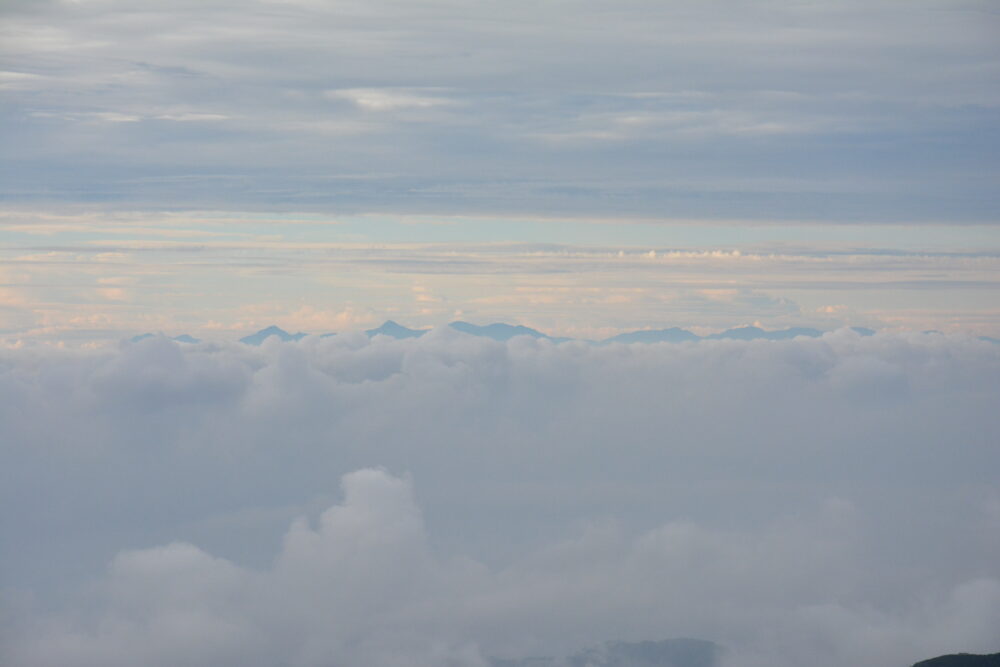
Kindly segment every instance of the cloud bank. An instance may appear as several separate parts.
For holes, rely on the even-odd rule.
[[[519,337],[505,343],[463,336],[442,327],[417,340],[367,339],[363,334],[254,347],[178,344],[158,337],[112,351],[6,350],[0,357],[0,517],[5,529],[3,663],[23,665],[488,665],[491,657],[568,654],[606,639],[706,638],[726,646],[725,667],[905,664],[946,651],[997,651],[995,627],[1000,626],[1000,498],[996,491],[1000,352],[988,342],[936,335],[861,337],[845,329],[816,339],[595,347]]]
[[[911,0],[904,8],[887,0],[843,0],[833,5],[731,0],[714,7],[696,1],[558,2],[455,3],[442,0],[290,2],[104,0],[5,2],[0,86],[9,102],[2,111],[6,133],[4,196],[25,203],[101,203],[107,208],[226,207],[280,210],[591,214],[719,218],[996,222],[996,116],[997,18],[990,1]]]

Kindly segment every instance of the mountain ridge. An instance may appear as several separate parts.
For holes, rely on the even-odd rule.
[[[460,333],[504,342],[518,336],[526,336],[537,339],[543,339],[558,343],[576,340],[599,345],[640,343],[645,344],[666,342],[675,343],[709,340],[787,340],[797,337],[818,337],[828,332],[808,327],[794,327],[776,330],[767,330],[754,326],[737,327],[702,337],[684,328],[674,327],[659,329],[641,329],[624,332],[598,341],[553,336],[525,325],[496,322],[484,325],[478,325],[465,321],[457,320],[447,323],[447,327]],[[413,329],[387,319],[381,326],[365,330],[364,334],[370,338],[381,335],[397,339],[419,338],[433,329]],[[279,327],[273,325],[239,340],[244,343],[258,345],[268,337],[277,336],[284,341],[299,340],[308,334],[302,333],[290,334]],[[861,327],[849,327],[861,336],[875,335],[874,330]],[[324,338],[338,335],[332,332],[319,335]]]
[[[173,341],[189,344],[196,344],[201,342],[201,340],[188,334],[182,334],[172,337],[168,337],[161,332],[155,333],[148,332],[146,333],[136,335],[127,340],[131,343],[137,343],[144,340],[160,337],[166,337]]]
[[[597,647],[586,648],[572,655],[565,657],[491,658],[491,667],[716,667],[724,649],[711,641],[687,638],[654,641],[609,641]]]
[[[297,341],[307,336],[305,332],[299,332],[292,334],[275,325],[272,325],[255,333],[239,339],[239,342],[250,345],[257,346],[261,345],[267,339],[273,337],[277,337],[283,342],[288,342]]]
[[[809,327],[792,327],[774,330],[768,330],[755,326],[741,326],[702,336],[680,327],[638,329],[624,332],[599,340],[577,339],[566,337],[557,337],[523,325],[498,322],[482,325],[456,320],[444,326],[463,334],[505,342],[517,336],[526,336],[558,343],[573,341],[602,346],[616,344],[686,343],[727,340],[754,341],[758,340],[779,341],[803,337],[816,338],[831,332]],[[312,335],[322,338],[335,337],[337,333],[308,334],[304,332],[290,333],[275,324],[238,339],[243,344],[258,346],[270,338],[276,338],[283,342],[295,342]],[[434,329],[413,329],[400,324],[393,320],[386,320],[380,326],[362,331],[368,337],[385,336],[396,340],[422,337]],[[201,343],[201,339],[185,334],[169,337],[161,332],[155,333],[148,332],[129,337],[125,342],[134,343],[160,336],[178,342],[189,344]],[[869,328],[853,326],[845,328],[861,336],[874,336],[878,331]],[[978,340],[1000,345],[1000,339],[987,336],[976,336]],[[925,331],[925,334],[940,333]]]
[[[1000,653],[984,654],[957,653],[940,656],[915,663],[912,667],[1000,667]]]

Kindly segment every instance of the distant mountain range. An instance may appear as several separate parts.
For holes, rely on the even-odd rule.
[[[988,654],[989,655],[960,653],[960,654],[945,655],[916,663],[913,667],[1000,667],[1000,653]]]
[[[255,333],[240,339],[240,342],[251,345],[261,345],[267,338],[276,337],[283,342],[297,341],[303,338],[308,334],[301,332],[291,334],[276,326],[272,325]]]
[[[366,330],[365,333],[370,338],[379,335],[390,336],[388,337],[399,339],[416,338],[421,336],[429,331],[429,329],[411,329],[401,325],[392,320],[388,320],[379,327]]]
[[[570,339],[554,339],[549,336],[538,331],[524,326],[501,323],[495,323],[484,326],[475,325],[467,322],[458,321],[448,324],[451,328],[470,335],[490,338],[499,341],[506,341],[516,336],[525,335],[535,338],[542,338],[560,341],[565,341]]]
[[[817,329],[807,328],[792,328],[774,331],[768,331],[755,327],[741,327],[702,337],[684,329],[674,328],[641,330],[620,334],[604,340],[586,342],[601,345],[617,343],[650,343],[669,342],[673,343],[723,339],[746,340],[785,340],[799,336],[818,337],[825,333]],[[502,342],[518,336],[527,336],[538,339],[546,339],[556,343],[574,340],[566,337],[554,337],[529,327],[504,323],[494,323],[486,325],[478,325],[462,321],[453,321],[448,326],[455,330],[472,336],[483,337]],[[369,337],[384,336],[396,339],[416,338],[428,333],[431,329],[411,329],[389,319],[380,326],[363,332]],[[272,335],[284,341],[297,340],[304,337],[304,333],[290,334],[276,326],[272,326],[239,340],[245,343],[257,346]],[[862,335],[874,335],[874,330],[855,327],[855,331]],[[336,334],[322,334],[326,337]]]
[[[490,667],[717,667],[724,648],[710,641],[694,639],[671,639],[659,641],[626,642],[620,641],[608,642],[599,647],[586,649],[567,657],[491,658]],[[1000,653],[984,655],[962,653],[941,656],[916,663],[911,667],[1000,667]]]
[[[645,343],[668,342],[684,342],[700,340],[700,337],[689,331],[675,327],[667,329],[653,330],[639,330],[620,334],[599,342],[602,344],[619,343]]]
[[[624,344],[681,343],[705,340],[738,340],[742,341],[763,340],[788,340],[798,337],[821,337],[825,332],[815,328],[797,327],[768,331],[755,326],[744,326],[705,336],[699,336],[687,330],[675,327],[663,329],[647,329],[628,332],[598,341],[586,340],[581,341],[597,345]],[[468,335],[483,337],[502,342],[518,336],[527,336],[537,339],[545,339],[557,343],[575,340],[563,337],[553,337],[534,329],[525,326],[500,323],[477,325],[462,321],[453,321],[448,326],[455,330]],[[388,320],[380,326],[363,332],[369,337],[384,336],[395,339],[416,338],[428,333],[431,329],[412,329]],[[239,339],[242,343],[256,346],[273,337],[284,342],[297,341],[307,336],[304,332],[290,333],[276,326],[270,326],[255,333]],[[198,343],[200,339],[184,334],[171,339],[182,343]],[[859,335],[870,336],[875,334],[876,330],[860,327],[850,327]],[[164,334],[145,333],[131,338],[130,342],[136,342]],[[980,340],[1000,344],[1000,339],[983,336]],[[321,337],[335,337],[336,333],[323,333]]]
[[[190,344],[195,344],[201,342],[200,339],[195,338],[187,334],[183,334],[169,338],[174,341]],[[135,343],[147,339],[154,338],[158,336],[163,336],[164,334],[145,333],[132,337],[129,341]]]
[[[543,338],[558,342],[562,342],[570,340],[569,338],[553,338],[534,329],[519,325],[512,325],[504,323],[495,323],[483,326],[477,325],[462,321],[451,322],[448,326],[460,332],[475,336],[484,337],[499,341],[506,341],[516,336],[525,335],[534,338]],[[366,330],[365,334],[371,337],[378,335],[385,335],[396,339],[415,338],[427,333],[431,329],[411,329],[389,320],[377,328]]]
[[[563,657],[491,658],[490,667],[717,667],[724,650],[721,646],[709,641],[694,639],[671,639],[659,641],[625,642],[621,641],[608,642],[599,647],[586,649],[570,656]],[[1000,653],[985,655],[962,653],[942,656],[916,663],[911,667],[1000,667]]]
[[[564,658],[542,657],[511,659],[492,658],[490,667],[716,667],[723,648],[710,641],[694,639],[671,639],[659,641],[624,642],[620,641],[608,642],[602,646],[588,649]]]

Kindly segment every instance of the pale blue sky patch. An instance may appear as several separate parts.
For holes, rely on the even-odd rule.
[[[898,329],[939,329],[992,335],[1000,321],[992,296],[1000,285],[1000,251],[991,226],[776,224],[478,217],[290,214],[249,214],[241,212],[130,212],[45,214],[28,210],[7,214],[0,224],[8,243],[3,254],[8,338],[57,337],[85,324],[99,338],[151,329],[207,337],[237,337],[273,323],[311,333],[367,329],[390,317],[414,326],[435,326],[454,319],[519,321],[560,336],[602,337],[632,328],[681,326],[708,332],[755,322],[768,327],[807,326],[830,329],[848,325]]]

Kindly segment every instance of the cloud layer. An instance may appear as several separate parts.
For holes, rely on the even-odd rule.
[[[504,212],[769,219],[996,221],[996,117],[997,19],[990,2],[921,0],[909,3],[844,1],[831,5],[733,0],[711,8],[699,2],[508,2],[498,5],[440,0],[303,2],[214,0],[195,3],[115,0],[71,1],[5,3],[2,86],[7,98],[6,195],[23,202],[99,202],[131,208],[240,206],[249,209],[487,213]]]
[[[485,665],[490,656],[564,655],[606,639],[702,637],[727,646],[726,665],[771,667],[903,664],[941,652],[994,650],[1000,615],[1000,501],[995,489],[1000,361],[996,346],[967,338],[932,335],[860,337],[845,330],[818,339],[595,347],[518,338],[503,344],[439,329],[418,340],[368,339],[362,335],[261,346],[180,345],[157,337],[111,351],[7,350],[0,359],[0,423],[5,613],[4,662],[28,665],[330,665]]]

